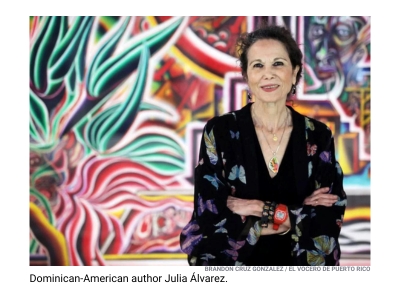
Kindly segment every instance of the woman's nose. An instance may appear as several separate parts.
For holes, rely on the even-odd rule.
[[[275,77],[276,73],[275,75],[275,70],[271,67],[266,67],[263,73],[263,78],[267,79],[271,79]]]

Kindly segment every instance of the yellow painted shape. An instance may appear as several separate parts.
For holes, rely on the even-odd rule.
[[[58,244],[58,247],[57,247],[60,251],[59,255],[62,259],[62,265],[64,266],[68,266],[69,264],[68,254],[66,242],[64,235],[59,231],[52,225],[50,224],[48,220],[39,208],[32,202],[30,202],[30,214],[33,214],[38,217],[39,221],[44,228],[45,228],[55,237]]]
[[[344,221],[348,221],[356,219],[370,219],[370,208],[368,207],[359,207],[361,208],[347,209],[346,209],[344,217]]]

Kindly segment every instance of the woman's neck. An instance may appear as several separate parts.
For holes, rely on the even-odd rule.
[[[251,106],[252,110],[252,116],[254,123],[256,127],[262,127],[266,129],[270,132],[276,131],[289,125],[289,117],[288,110],[285,104],[271,103],[266,103],[256,102]]]

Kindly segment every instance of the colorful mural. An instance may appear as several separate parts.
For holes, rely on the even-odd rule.
[[[142,262],[151,260],[160,261],[185,260],[185,255],[180,251],[178,234],[190,218],[193,208],[193,171],[197,158],[202,129],[206,121],[212,117],[241,107],[247,103],[246,85],[241,77],[234,51],[235,40],[239,34],[253,29],[262,20],[288,26],[304,52],[304,83],[298,86],[294,108],[325,123],[334,131],[339,159],[345,173],[345,186],[349,199],[341,237],[343,257],[370,257],[370,17],[247,17],[243,16],[129,17],[34,17],[30,18],[30,257],[31,265],[118,265],[128,261]]]

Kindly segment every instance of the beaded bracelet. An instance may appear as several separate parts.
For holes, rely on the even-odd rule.
[[[271,202],[269,210],[269,223],[273,223],[274,219],[274,215],[277,205],[277,203],[275,202]]]
[[[277,205],[276,202],[265,201],[264,204],[262,214],[261,222],[261,226],[265,228],[268,227],[269,222],[270,223],[273,223],[273,216]]]
[[[268,201],[265,201],[263,207],[262,215],[261,220],[261,226],[265,228],[269,226],[268,225],[269,221],[268,222],[269,214],[270,204],[272,204]]]

